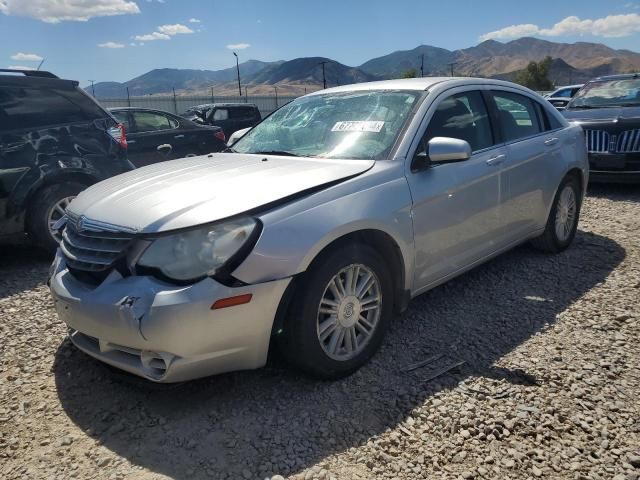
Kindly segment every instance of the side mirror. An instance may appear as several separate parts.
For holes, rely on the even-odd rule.
[[[428,157],[430,163],[447,163],[468,160],[472,154],[472,149],[468,142],[464,140],[446,137],[433,137],[428,143]]]

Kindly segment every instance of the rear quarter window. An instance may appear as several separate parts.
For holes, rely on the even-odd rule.
[[[108,114],[82,92],[76,90],[49,88],[5,87],[0,90],[0,129],[4,130],[13,129],[27,129],[64,124],[92,121],[98,119],[108,118]]]

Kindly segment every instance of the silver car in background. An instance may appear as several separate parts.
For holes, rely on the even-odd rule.
[[[151,165],[101,182],[81,193],[70,205],[62,232],[62,241],[51,271],[50,286],[59,316],[68,324],[71,341],[86,353],[112,365],[157,382],[174,382],[228,371],[263,367],[271,345],[280,349],[292,364],[318,378],[344,377],[362,366],[377,351],[394,314],[405,309],[410,299],[527,240],[545,252],[561,252],[574,238],[589,172],[582,128],[569,124],[550,104],[531,91],[507,82],[468,78],[422,78],[357,84],[323,90],[295,100],[268,117],[234,144],[231,151]]]

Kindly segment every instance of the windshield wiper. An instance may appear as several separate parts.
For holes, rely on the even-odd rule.
[[[304,156],[306,155],[302,155],[287,151],[282,150],[269,150],[265,151],[248,152],[246,153],[260,154],[269,155],[290,156],[297,157]]]
[[[233,148],[229,147],[227,147],[220,152],[223,153],[237,153]]]

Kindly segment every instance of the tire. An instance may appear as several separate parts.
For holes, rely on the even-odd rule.
[[[558,253],[564,251],[572,242],[575,236],[578,224],[581,205],[581,198],[579,182],[575,177],[569,176],[564,179],[560,185],[556,193],[543,234],[531,240],[532,246],[541,251],[549,253]],[[569,214],[573,213],[571,226],[564,226],[564,234],[557,226],[557,221],[562,223],[562,219],[566,218],[567,212],[564,207],[567,199],[567,195],[571,198],[573,207],[569,207]]]
[[[87,188],[87,186],[79,183],[71,182],[66,182],[45,187],[37,192],[28,212],[28,232],[34,244],[52,254],[54,254],[58,246],[58,241],[51,233],[49,226],[50,215],[52,211],[59,203],[65,199],[76,197],[81,191]]]
[[[284,325],[284,330],[278,338],[278,347],[289,363],[308,374],[321,379],[337,379],[350,375],[366,363],[380,346],[393,314],[393,287],[389,269],[380,254],[366,244],[352,243],[331,250],[314,261],[302,278],[296,289],[296,295]],[[349,271],[352,279],[357,270],[358,287],[365,288],[361,296],[364,302],[360,302],[357,296],[345,295],[342,301],[335,301],[339,306],[331,306],[323,302],[321,311],[321,300],[338,299],[329,283],[338,275],[343,286],[347,283]],[[329,324],[323,334],[332,331],[322,342],[319,331]],[[371,329],[360,320],[364,317]],[[368,275],[371,285],[366,289]],[[380,302],[373,301],[378,293]],[[345,288],[347,294],[353,290]],[[344,332],[340,341],[340,331]],[[332,316],[329,311],[336,312]]]

